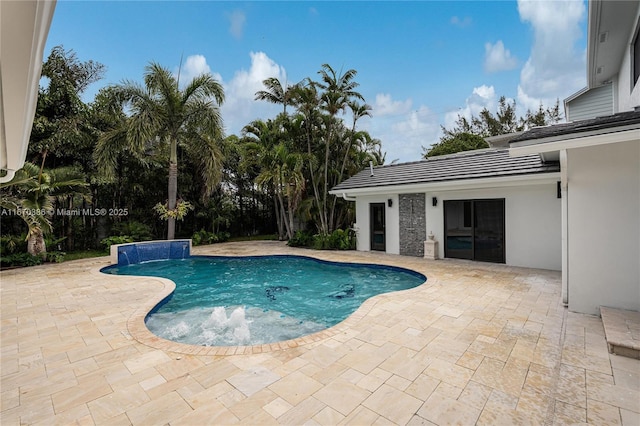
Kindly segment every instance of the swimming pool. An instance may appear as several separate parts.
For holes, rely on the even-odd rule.
[[[148,314],[145,322],[151,332],[166,339],[182,343],[211,346],[255,345],[292,339],[326,329],[346,319],[367,299],[377,294],[413,288],[425,282],[427,277],[414,271],[387,266],[330,262],[302,256],[276,255],[247,257],[195,256],[188,258],[147,262],[129,265],[115,265],[101,270],[106,273],[122,275],[157,276],[171,279],[177,285],[174,293],[161,302]]]

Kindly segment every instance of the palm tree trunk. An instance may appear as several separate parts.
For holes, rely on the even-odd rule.
[[[286,237],[287,239],[291,239],[292,235],[292,230],[290,222],[286,212],[287,211],[285,207],[282,195],[282,191],[278,191],[278,198],[282,220],[284,223],[285,227]]]
[[[43,232],[41,229],[35,229],[29,236],[27,243],[27,249],[30,254],[34,256],[38,256],[46,254],[46,245]]]
[[[354,122],[351,133],[348,138],[348,142],[346,148],[345,155],[344,155],[340,171],[336,185],[342,182],[343,177],[346,164],[348,160],[353,141],[353,136],[355,133],[355,125],[356,121],[354,118]],[[341,223],[341,221],[334,222],[335,218],[335,210],[338,198],[339,197],[335,196],[332,201],[332,205],[329,219],[332,227],[334,227],[336,223]]]
[[[278,199],[274,189],[273,197],[274,205],[274,212],[276,217],[278,233],[278,240],[282,241],[284,239],[283,235],[284,233],[283,228],[283,224],[281,212],[278,203]]]
[[[322,202],[321,212],[323,224],[325,226],[324,233],[328,234],[333,231],[332,225],[328,220],[327,204],[328,190],[329,192],[328,183],[328,174],[329,162],[330,146],[332,134],[332,124],[330,121],[329,128],[325,148],[325,157],[324,180],[324,186],[322,194],[323,195]]]
[[[295,229],[294,222],[294,211],[295,209],[293,205],[293,201],[292,201],[294,196],[291,192],[290,187],[288,187],[287,196],[287,206],[289,225],[289,234],[288,238],[291,239],[293,238]]]
[[[307,147],[308,157],[309,171],[311,178],[312,185],[314,192],[314,196],[319,212],[321,209],[321,199],[319,193],[318,186],[315,175],[313,167],[312,156],[311,139],[310,130],[307,130]],[[321,220],[320,229],[321,233],[326,233],[326,225],[322,214],[320,214],[320,222]]]
[[[176,208],[177,192],[177,177],[178,171],[176,162],[171,161],[169,167],[168,192],[168,210],[172,210]],[[172,241],[175,237],[175,223],[176,221],[174,217],[168,217],[168,224],[167,239]]]

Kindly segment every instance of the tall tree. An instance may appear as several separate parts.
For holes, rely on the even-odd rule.
[[[322,81],[314,83],[323,90],[320,97],[321,101],[321,108],[327,112],[328,116],[326,120],[326,129],[324,140],[323,188],[321,193],[322,197],[319,204],[321,223],[321,232],[327,234],[333,231],[333,225],[329,214],[328,203],[330,156],[332,145],[337,129],[337,115],[348,107],[349,103],[355,99],[364,100],[363,96],[355,90],[359,85],[355,80],[357,73],[355,69],[350,69],[341,74],[337,72],[328,64],[323,64],[319,73]]]
[[[224,101],[224,92],[221,84],[208,73],[196,77],[181,90],[179,80],[167,69],[152,61],[145,69],[144,78],[145,86],[129,81],[112,88],[112,94],[130,110],[131,116],[127,122],[126,139],[131,151],[139,155],[146,151],[169,149],[169,161],[168,198],[166,208],[168,212],[178,211],[177,200],[178,150],[180,146],[199,166],[206,189],[204,193],[208,195],[221,179],[221,153],[219,145],[223,137],[222,120],[218,109]],[[108,148],[97,152],[96,160],[102,168],[109,166]],[[167,239],[175,238],[175,216],[168,215]],[[103,145],[109,143],[103,139]]]
[[[254,120],[243,128],[243,147],[244,153],[243,168],[250,168],[255,167],[258,171],[255,180],[262,188],[272,195],[274,206],[273,210],[275,215],[278,234],[278,238],[282,241],[285,237],[285,218],[278,202],[276,185],[277,180],[273,179],[257,178],[266,172],[272,164],[272,153],[277,145],[280,137],[279,126],[272,120]]]
[[[40,87],[36,111],[30,139],[29,156],[33,161],[49,167],[57,167],[76,164],[85,167],[85,173],[91,170],[91,151],[95,139],[89,117],[89,107],[82,101],[81,96],[89,85],[101,79],[104,73],[105,65],[92,61],[81,62],[72,50],[66,50],[61,46],[55,46],[42,66],[43,86]]]

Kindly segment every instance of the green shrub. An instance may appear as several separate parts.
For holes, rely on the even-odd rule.
[[[61,243],[68,238],[65,236],[66,237],[57,238],[52,235],[45,235],[44,237],[46,248],[54,251],[58,250],[58,252],[62,248],[60,244]]]
[[[337,229],[330,234],[321,234],[312,235],[307,232],[301,231],[297,231],[292,239],[289,240],[288,245],[292,247],[310,247],[319,250],[351,250],[355,249],[355,234],[350,230]]]
[[[230,237],[230,233],[226,232],[221,232],[216,234],[202,229],[196,232],[192,236],[192,244],[195,246],[201,245],[210,244],[227,241]]]
[[[46,261],[48,262],[52,262],[59,263],[63,262],[66,255],[66,253],[61,251],[52,251],[46,253]]]
[[[19,236],[13,235],[4,236],[0,238],[0,256],[6,256],[15,253],[26,252],[27,250],[26,233]]]
[[[329,237],[329,248],[333,249],[342,250],[349,250],[354,248],[354,239],[353,239],[350,231],[346,231],[341,229],[336,229]]]
[[[307,231],[303,231],[297,230],[293,237],[288,241],[287,245],[293,247],[311,247],[313,244],[314,236]]]
[[[122,236],[120,235],[116,236],[112,236],[105,238],[101,240],[101,244],[105,246],[105,250],[108,252],[110,249],[111,245],[130,243],[134,242],[134,240],[131,236],[125,235]]]
[[[323,250],[330,249],[330,234],[326,234],[320,233],[322,234],[318,234],[314,235],[312,245],[313,248],[319,250]]]
[[[32,266],[41,264],[43,259],[39,256],[34,256],[30,254],[25,252],[26,253],[17,253],[11,254],[7,256],[0,257],[0,264],[3,266]]]
[[[121,222],[114,224],[111,231],[113,235],[124,236],[130,236],[135,241],[148,241],[153,239],[152,231],[150,226],[140,222],[136,221],[128,221],[124,222]]]

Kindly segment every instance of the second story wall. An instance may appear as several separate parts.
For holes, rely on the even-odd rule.
[[[595,118],[596,117],[610,115],[614,113],[614,93],[613,84],[609,84],[588,90],[572,99],[566,101],[566,120],[569,122]]]

